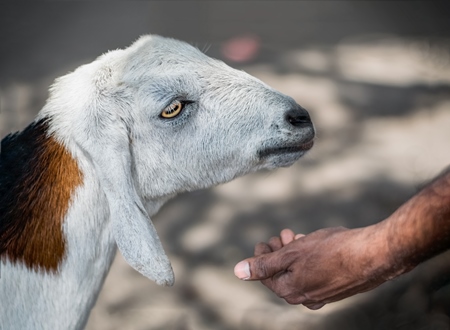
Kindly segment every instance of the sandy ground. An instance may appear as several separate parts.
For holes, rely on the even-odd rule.
[[[140,329],[326,329],[450,329],[450,254],[444,254],[423,264],[407,275],[383,285],[375,290],[329,305],[318,311],[310,311],[301,306],[292,306],[279,299],[259,283],[238,281],[233,274],[233,266],[240,260],[251,255],[255,244],[279,233],[281,229],[288,227],[297,232],[307,233],[328,226],[360,227],[381,221],[417,191],[418,187],[450,164],[450,40],[442,37],[429,37],[387,33],[353,35],[330,42],[309,42],[302,46],[291,46],[276,52],[270,49],[270,60],[253,61],[235,64],[284,93],[292,96],[310,112],[317,129],[316,144],[312,151],[292,167],[271,172],[257,173],[208,190],[179,196],[164,206],[154,221],[176,274],[176,285],[170,288],[159,287],[130,268],[119,254],[116,258],[88,322],[87,330]],[[0,135],[24,127],[36,113],[35,105],[44,103],[46,86],[53,76],[44,76],[30,82],[25,79],[14,81],[3,80],[1,102]],[[219,47],[213,44],[210,55],[220,55]],[[270,45],[260,51],[263,57]]]

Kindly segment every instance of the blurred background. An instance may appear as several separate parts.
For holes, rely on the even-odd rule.
[[[389,215],[424,183],[450,164],[450,2],[418,1],[198,1],[55,2],[0,3],[0,136],[24,128],[46,102],[48,88],[54,79],[112,49],[127,47],[142,34],[153,33],[184,40],[235,67],[246,71],[289,96],[309,110],[317,129],[316,145],[311,152],[292,167],[271,172],[257,173],[208,190],[179,196],[167,204],[153,220],[176,272],[176,285],[170,288],[159,287],[133,270],[117,255],[86,329],[306,329],[450,329],[450,254],[443,254],[423,264],[410,273],[370,291],[312,312],[301,306],[292,306],[279,299],[259,283],[238,281],[233,274],[234,263],[252,255],[255,243],[267,240],[288,226],[296,232],[307,233],[328,226],[360,227],[378,222]]]

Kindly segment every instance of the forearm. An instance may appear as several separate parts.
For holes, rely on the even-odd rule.
[[[409,271],[420,263],[450,248],[450,170],[447,170],[404,204],[387,219],[379,224],[386,234],[386,240],[393,268],[393,276]]]

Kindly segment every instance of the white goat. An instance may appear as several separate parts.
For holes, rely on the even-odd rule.
[[[33,123],[24,130],[3,139],[0,162],[0,252],[2,264],[0,283],[0,329],[83,329],[116,252],[116,244],[128,263],[142,274],[162,285],[173,285],[174,277],[170,264],[150,219],[164,202],[178,193],[215,185],[256,170],[291,165],[312,147],[314,130],[307,112],[288,97],[272,89],[255,78],[208,57],[195,48],[182,42],[157,36],[144,36],[127,49],[112,51],[60,78],[54,84],[48,101]]]

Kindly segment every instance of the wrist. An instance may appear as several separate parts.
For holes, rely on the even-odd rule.
[[[384,250],[383,254],[385,259],[385,268],[384,275],[387,280],[392,279],[411,270],[421,262],[416,260],[414,256],[417,255],[416,247],[417,248],[413,230],[405,221],[405,214],[404,214],[398,210],[383,221],[377,224],[376,226],[379,233],[384,242]]]
[[[376,281],[383,282],[394,278],[406,272],[412,268],[407,264],[402,256],[401,248],[397,246],[393,246],[390,236],[389,220],[388,219],[376,224],[362,228],[362,241],[367,242],[365,248],[365,253],[361,254],[366,258],[366,276]]]

